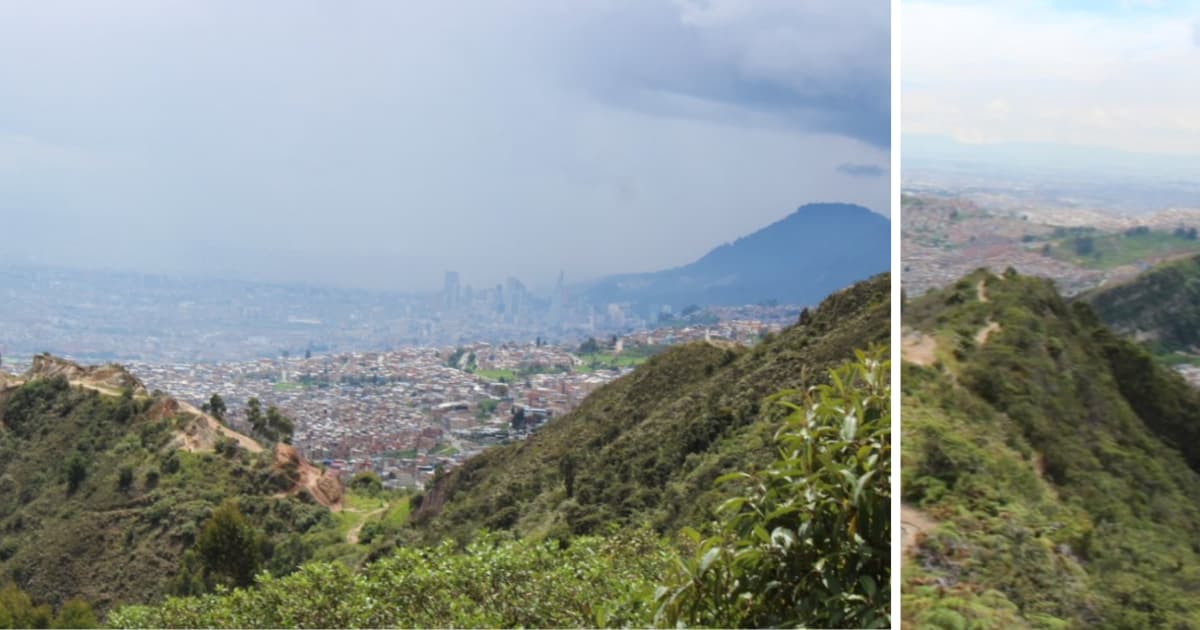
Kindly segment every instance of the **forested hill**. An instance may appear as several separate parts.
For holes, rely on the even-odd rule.
[[[1200,546],[1195,537],[1200,519],[1200,395],[1133,342],[1109,330],[1084,302],[1067,303],[1048,281],[1006,273],[1000,277],[981,270],[940,291],[904,304],[902,478],[906,537],[903,609],[906,623],[956,627],[1190,627],[1200,625]]]
[[[800,322],[750,348],[700,342],[673,348],[649,360],[632,373],[594,392],[574,411],[549,423],[526,441],[487,450],[439,480],[425,494],[413,518],[433,539],[451,533],[463,539],[481,528],[513,530],[523,535],[560,537],[603,531],[605,524],[650,524],[662,532],[705,522],[718,496],[712,483],[719,475],[767,461],[773,456],[772,436],[787,409],[763,401],[783,389],[801,389],[824,380],[828,369],[854,356],[854,350],[888,342],[890,306],[890,275],[882,274],[829,295],[817,308],[802,315]]]
[[[781,303],[806,305],[815,304],[830,293],[890,269],[890,224],[888,219],[861,206],[837,203],[817,203],[802,206],[786,217],[749,235],[717,247],[701,258],[684,266],[652,273],[618,275],[600,280],[585,290],[594,303],[630,302],[648,309],[653,306],[669,305],[678,310],[690,305],[742,305],[773,301]]]
[[[78,599],[102,613],[115,604],[152,601],[167,593],[195,592],[217,578],[199,563],[189,569],[184,561],[214,513],[227,501],[234,501],[253,539],[238,563],[249,575],[240,577],[244,583],[259,569],[282,575],[310,557],[315,546],[306,537],[331,526],[329,510],[317,501],[340,501],[341,486],[334,480],[320,482],[320,487],[301,488],[300,471],[305,465],[286,444],[269,449],[218,424],[214,418],[161,393],[148,394],[138,380],[118,366],[87,368],[42,354],[25,376],[0,374],[0,587],[10,580],[35,602],[58,609],[66,600]]]
[[[1128,282],[1095,290],[1081,297],[1093,306],[1100,318],[1114,329],[1150,342],[1163,351],[1193,351],[1200,347],[1200,255],[1163,264],[1137,276]]]

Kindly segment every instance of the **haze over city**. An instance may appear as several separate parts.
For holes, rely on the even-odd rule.
[[[94,5],[4,4],[0,9],[0,121],[0,215],[5,227],[0,262],[405,290],[438,289],[448,268],[481,287],[517,274],[532,286],[551,286],[561,270],[572,280],[676,266],[694,260],[716,245],[754,231],[815,200],[856,203],[887,215],[889,147],[889,8],[878,3],[581,2],[558,6],[516,2],[431,5],[372,3],[354,8],[315,3],[125,2]]]

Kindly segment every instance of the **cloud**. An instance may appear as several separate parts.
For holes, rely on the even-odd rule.
[[[839,164],[888,163],[888,3],[875,0],[815,3],[772,0],[673,3],[667,0],[497,0],[470,4],[366,2],[337,5],[309,0],[178,2],[122,0],[104,4],[0,3],[0,122],[0,223],[7,230],[0,258],[35,255],[82,267],[101,259],[113,267],[195,274],[230,268],[257,278],[397,288],[436,287],[449,268],[477,287],[516,274],[531,285],[553,281],[561,268],[573,278],[684,265],[720,242],[753,232],[812,199],[837,199],[888,212],[888,180],[830,176]],[[64,239],[41,223],[11,221],[22,214],[54,217],[87,238]]]
[[[923,0],[905,3],[903,11],[904,106],[902,128],[904,133],[935,134],[970,142],[1036,142],[1111,147],[1129,151],[1194,154],[1200,146],[1195,103],[1200,101],[1200,57],[1196,51],[1197,31],[1193,16],[1153,8],[1112,10],[1055,9],[1050,4],[1030,1],[1010,4],[953,4]]]
[[[841,163],[836,168],[837,172],[856,177],[866,177],[875,178],[883,176],[887,170],[877,165],[869,164]]]
[[[671,6],[635,1],[582,26],[572,39],[583,50],[605,49],[605,55],[589,55],[580,65],[581,73],[600,97],[618,105],[662,115],[694,116],[699,108],[663,106],[666,101],[708,103],[713,111],[729,106],[750,114],[746,121],[794,130],[840,134],[883,148],[890,144],[890,9],[888,3],[871,0],[820,2],[717,0],[681,0]],[[608,39],[613,31],[627,34],[619,42]]]

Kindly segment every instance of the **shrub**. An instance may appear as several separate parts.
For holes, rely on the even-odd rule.
[[[682,561],[671,583],[658,589],[656,623],[733,627],[799,626],[882,627],[889,626],[890,540],[890,367],[886,348],[876,348],[831,372],[830,383],[809,389],[801,406],[787,401],[787,391],[772,398],[793,411],[775,437],[781,456],[762,472],[732,473],[717,481],[743,483],[747,491],[723,503],[717,512],[725,516],[716,535],[703,539],[694,529],[684,529],[696,551]]]

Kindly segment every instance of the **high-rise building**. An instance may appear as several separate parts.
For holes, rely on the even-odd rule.
[[[450,311],[457,310],[459,303],[459,274],[455,271],[447,271],[445,275],[443,294],[443,305],[446,310]]]
[[[523,283],[515,277],[508,277],[504,294],[505,304],[505,320],[510,323],[516,323],[520,318],[524,308],[525,294],[526,292]]]
[[[564,286],[564,274],[561,270],[557,283],[551,298],[549,310],[548,323],[554,326],[558,326],[562,323],[563,315],[566,299],[566,292]]]

